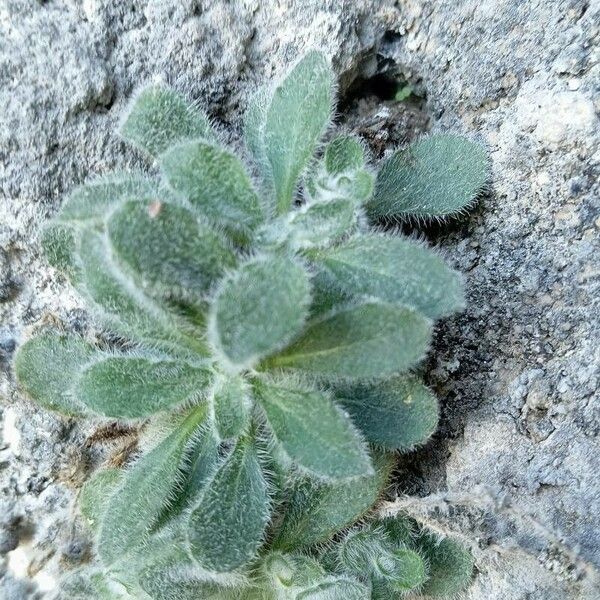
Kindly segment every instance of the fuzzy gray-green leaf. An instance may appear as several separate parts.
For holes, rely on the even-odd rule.
[[[239,597],[236,589],[220,585],[214,581],[214,575],[208,573],[192,560],[183,549],[176,546],[171,546],[164,552],[157,553],[154,547],[151,557],[144,564],[138,575],[138,580],[141,587],[153,600],[234,600]]]
[[[319,139],[323,135],[331,117],[332,101],[332,71],[326,58],[321,52],[311,51],[297,64],[279,86],[275,88],[271,102],[266,114],[266,122],[264,130],[266,152],[272,168],[277,200],[278,213],[286,213],[290,206],[300,174],[305,169],[314,153]]]
[[[133,174],[129,175],[115,175],[98,178],[75,188],[69,195],[63,204],[56,218],[58,222],[75,226],[102,226],[108,212],[122,202],[134,198],[139,199],[158,200],[162,194],[155,184],[141,175]]]
[[[88,229],[84,235],[80,236],[77,253],[79,268],[76,286],[90,302],[97,318],[103,326],[136,342],[141,342],[167,349],[171,352],[188,354],[190,347],[195,354],[207,355],[201,341],[185,334],[181,329],[176,318],[146,294],[124,275],[114,262],[105,237]]]
[[[187,444],[201,421],[205,413],[202,409],[197,409],[169,435],[153,449],[141,457],[125,475],[121,484],[114,493],[107,504],[98,537],[98,552],[104,563],[109,566],[122,560],[126,553],[144,543],[152,527],[171,498],[180,478],[180,471]]]
[[[61,335],[57,333],[45,333],[31,339],[18,349],[15,361],[15,372],[20,385],[32,399],[44,407],[68,415],[80,415],[86,412],[85,407],[72,392],[73,384],[83,367],[92,360],[97,351],[91,345],[80,338],[72,335]]]
[[[51,265],[72,280],[76,277],[78,267],[76,261],[75,255],[77,242],[75,232],[71,227],[60,224],[52,224],[44,229],[41,240],[42,249],[50,265]]]
[[[221,382],[215,391],[213,400],[215,424],[218,433],[221,439],[231,439],[239,437],[249,426],[252,404],[249,394],[248,386],[243,377],[235,376]]]
[[[200,397],[211,381],[211,373],[207,367],[193,367],[183,362],[157,359],[153,357],[129,356],[109,356],[87,367],[76,384],[74,391],[83,404],[92,411],[105,416],[116,418],[140,418],[162,411]]]
[[[129,113],[122,125],[120,131],[122,137],[139,148],[156,157],[175,143],[188,139],[203,138],[210,139],[214,137],[208,119],[204,113],[189,103],[179,94],[173,90],[155,85],[146,88],[137,95]]]
[[[309,323],[300,337],[282,352],[266,361],[265,366],[291,368],[331,378],[339,377],[351,379],[386,377],[408,369],[423,357],[429,345],[431,334],[431,325],[429,321],[417,313],[404,307],[370,301],[357,305],[343,308]]]
[[[420,587],[426,578],[426,566],[422,558],[415,551],[402,547],[397,547],[387,539],[385,532],[381,527],[366,527],[352,530],[340,541],[335,550],[337,555],[337,563],[342,570],[349,573],[361,574],[370,578],[372,584],[374,600],[386,600]]]
[[[252,365],[260,358],[281,348],[299,333],[306,317],[310,300],[310,288],[308,275],[302,266],[290,258],[281,256],[269,256],[251,260],[243,265],[223,282],[213,303],[210,324],[210,331],[213,343],[236,370]]]
[[[338,385],[335,390],[336,397],[340,403],[349,413],[354,423],[371,443],[393,449],[408,450],[417,444],[424,443],[436,429],[439,415],[438,403],[435,395],[414,376],[400,376],[381,382],[350,385]]]
[[[130,600],[131,596],[127,592],[125,587],[110,580],[110,578],[103,569],[95,566],[86,566],[67,573],[69,574],[61,581],[61,583],[56,600]]]
[[[81,490],[78,501],[80,511],[87,523],[93,530],[97,530],[104,515],[108,501],[121,481],[124,475],[124,471],[116,468],[105,468],[99,470],[90,477],[85,483]]]
[[[464,305],[464,295],[461,276],[447,266],[440,257],[422,245],[401,237],[377,234],[369,234],[355,237],[332,248],[312,251],[310,256],[322,269],[330,284],[346,293],[376,297],[389,302],[403,304],[419,311],[431,318],[437,318],[461,309]]]
[[[202,216],[232,232],[234,238],[245,240],[264,219],[263,209],[246,171],[240,160],[232,153],[215,145],[201,141],[191,141],[173,147],[161,157],[161,165],[172,188],[185,197]]]
[[[368,211],[372,217],[399,216],[433,217],[450,215],[463,210],[471,204],[484,186],[488,175],[489,160],[484,147],[461,136],[450,134],[439,134],[426,137],[395,153],[385,161],[378,174],[374,196],[367,206]]]
[[[335,405],[329,393],[307,386],[303,386],[291,381],[262,379],[255,382],[255,393],[266,415],[268,423],[276,438],[290,458],[301,468],[321,477],[337,479],[369,475],[373,470],[368,452],[363,441],[348,416]]]
[[[250,100],[244,118],[244,138],[246,145],[250,151],[255,162],[260,176],[260,181],[262,194],[268,201],[268,208],[274,209],[274,193],[273,171],[267,153],[265,138],[265,130],[267,118],[267,112],[271,98],[269,90],[265,88],[261,88],[255,93]]]
[[[351,136],[340,136],[329,142],[326,147],[324,157],[324,165],[326,169],[330,174],[335,175],[348,171],[354,171],[363,168],[365,164],[364,148],[360,142],[355,138]]]
[[[156,528],[160,531],[165,531],[164,526],[171,527],[175,522],[182,523],[182,513],[196,503],[203,492],[205,486],[216,470],[219,457],[219,440],[209,419],[202,426],[197,429],[188,444],[185,457],[180,470],[181,480],[177,494],[173,501],[166,506],[156,524]]]
[[[331,577],[329,579],[303,591],[296,595],[295,600],[370,600],[370,591],[368,587],[356,580],[343,577]]]
[[[258,458],[255,442],[248,438],[243,438],[220,467],[191,513],[188,528],[188,534],[192,555],[205,568],[219,572],[230,571],[247,563],[253,558],[262,542],[270,511],[266,482]]]
[[[204,225],[200,224],[190,210],[169,203],[132,201],[125,204],[112,215],[108,222],[108,234],[118,260],[125,264],[137,277],[142,286],[182,295],[190,295],[194,298],[201,298],[223,271],[235,265],[235,256],[219,236]]]
[[[297,247],[306,248],[323,245],[336,240],[349,231],[356,221],[353,202],[343,198],[313,204],[303,207],[292,213],[289,226],[291,227],[291,237]]]
[[[423,529],[413,543],[415,550],[422,556],[429,566],[428,578],[422,588],[422,593],[434,597],[446,598],[455,596],[468,586],[472,578],[474,562],[472,554],[464,547],[452,538],[441,538]]]
[[[377,451],[372,455],[376,474],[353,479],[324,482],[315,480],[309,477],[303,477],[295,481],[290,491],[282,522],[274,540],[274,547],[280,550],[289,551],[327,541],[345,527],[363,516],[370,510],[385,487],[394,463],[391,454]]]

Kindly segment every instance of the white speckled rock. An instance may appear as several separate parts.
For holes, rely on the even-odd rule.
[[[428,102],[417,108],[377,100],[364,82],[341,107],[343,120],[379,153],[426,127],[477,133],[489,146],[493,162],[492,191],[471,216],[447,226],[428,227],[426,233],[468,277],[469,309],[440,327],[435,358],[430,361],[429,380],[444,401],[442,428],[428,446],[405,459],[406,475],[398,487],[419,497],[396,503],[442,530],[458,532],[475,548],[480,573],[468,595],[473,600],[541,600],[594,598],[600,559],[600,472],[598,386],[599,291],[597,258],[600,223],[598,200],[599,129],[598,60],[600,9],[596,0],[458,0],[302,0],[52,0],[5,0],[0,5],[0,387],[3,441],[0,445],[0,597],[15,600],[50,597],[58,574],[89,559],[89,539],[74,523],[73,499],[91,467],[108,458],[121,461],[135,445],[135,437],[117,427],[99,432],[95,424],[64,421],[35,408],[17,392],[10,365],[15,348],[41,323],[52,321],[93,336],[79,300],[40,256],[37,239],[42,222],[57,209],[65,192],[88,177],[115,169],[151,168],[113,132],[133,90],[151,78],[167,81],[207,106],[209,113],[235,136],[247,96],[307,48],[317,45],[332,54],[343,90],[381,71],[404,76]]]

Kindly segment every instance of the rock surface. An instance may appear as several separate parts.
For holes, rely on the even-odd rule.
[[[0,381],[2,441],[0,445],[0,598],[50,598],[57,574],[88,559],[89,542],[73,521],[75,494],[91,468],[103,460],[117,461],[132,449],[136,438],[125,432],[61,420],[32,406],[17,392],[10,367],[15,348],[39,325],[51,321],[92,336],[93,332],[78,299],[42,258],[36,241],[43,222],[57,209],[65,192],[88,177],[115,169],[147,168],[141,157],[122,144],[113,131],[134,89],[150,79],[163,79],[201,102],[235,140],[246,99],[257,86],[277,75],[305,49],[317,45],[329,52],[341,77],[340,121],[366,138],[376,156],[426,129],[462,131],[486,141],[493,159],[490,189],[473,213],[452,222],[420,228],[468,278],[469,310],[441,325],[428,379],[443,400],[443,423],[429,445],[403,460],[402,496],[388,510],[404,509],[444,531],[458,533],[473,546],[480,571],[467,597],[474,599],[544,600],[598,597],[600,561],[600,409],[597,401],[600,294],[598,281],[599,197],[599,1],[487,0],[434,1],[244,0],[82,0],[5,0],[0,6]],[[388,98],[399,80],[410,84],[415,92],[407,103]]]

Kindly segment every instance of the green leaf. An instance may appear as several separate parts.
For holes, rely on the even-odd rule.
[[[243,377],[235,376],[221,382],[215,392],[213,401],[214,405],[215,425],[220,438],[225,440],[239,437],[248,427],[250,423],[250,412],[252,408],[252,402],[249,396],[248,386]]]
[[[318,600],[367,600],[370,596],[369,589],[358,581],[347,576],[340,576],[328,575],[318,561],[311,557],[300,554],[285,554],[274,552],[263,558],[260,567],[264,573],[265,585],[269,590],[263,598]]]
[[[214,574],[207,573],[180,548],[171,546],[167,552],[161,552],[158,556],[155,548],[138,575],[138,580],[142,589],[154,600],[234,600],[239,597],[235,588],[222,586],[214,580]]]
[[[392,449],[408,450],[417,444],[424,443],[436,429],[439,416],[439,409],[436,397],[415,377],[409,376],[391,378],[383,382],[336,386],[335,395],[342,406],[347,410],[355,424],[370,442]]]
[[[340,531],[366,514],[373,506],[384,489],[394,464],[392,455],[374,451],[373,460],[376,471],[375,475],[351,479],[325,482],[306,477],[297,479],[290,491],[283,518],[274,540],[273,547],[285,551],[289,551],[327,541]]]
[[[366,302],[357,306],[346,307],[309,323],[300,337],[281,353],[267,360],[265,367],[286,367],[321,375],[353,379],[386,377],[408,369],[423,357],[429,345],[431,334],[431,325],[427,319],[407,308],[382,303]]]
[[[185,481],[182,486],[181,496],[185,501],[186,505],[190,505],[198,499],[208,481],[209,481],[216,470],[219,457],[219,442],[212,427],[207,426],[197,432],[190,445],[188,465]]]
[[[330,142],[326,147],[324,157],[324,164],[327,171],[334,176],[348,171],[354,171],[364,168],[365,164],[365,157],[363,145],[355,138],[351,136],[339,136]]]
[[[161,156],[161,166],[171,187],[184,196],[199,213],[232,233],[237,240],[244,240],[265,220],[260,201],[241,161],[233,153],[203,141],[194,141],[177,145]]]
[[[489,169],[489,159],[484,147],[465,138],[454,134],[440,134],[427,137],[415,142],[405,149],[397,151],[385,161],[377,177],[374,197],[367,205],[368,212],[373,218],[389,216],[409,216],[422,217],[451,215],[467,208],[472,203],[485,184]]]
[[[78,499],[80,512],[92,530],[97,530],[106,510],[106,506],[110,497],[114,492],[121,481],[124,474],[123,470],[114,468],[105,468],[99,470],[93,474],[91,478],[87,480],[82,488]]]
[[[93,566],[85,566],[70,573],[62,580],[58,594],[57,600],[127,600],[131,598],[126,589],[123,585],[110,579],[103,569]],[[139,600],[143,600],[141,596]]]
[[[235,256],[215,232],[199,223],[191,211],[168,203],[131,201],[125,204],[111,216],[107,224],[109,237],[118,261],[124,263],[136,276],[140,284],[146,288],[162,290],[170,295],[174,292],[180,296],[190,295],[194,298],[200,298],[221,275],[226,268],[231,268],[235,263]]]
[[[373,575],[373,600],[387,600],[395,595],[406,594],[407,592],[420,590],[427,577],[427,565],[419,554],[411,550],[404,548],[384,553],[376,559]]]
[[[192,555],[204,567],[218,572],[231,571],[249,562],[255,555],[262,542],[270,511],[266,482],[258,459],[256,446],[252,439],[242,438],[233,451],[220,467],[191,513],[188,528],[189,541]]]
[[[214,136],[209,121],[205,114],[189,103],[178,93],[169,89],[154,85],[146,88],[139,93],[133,102],[132,107],[121,127],[120,133],[123,138],[139,148],[156,157],[171,146],[186,139],[205,138],[211,140]]]
[[[43,407],[67,415],[79,416],[86,412],[85,407],[72,392],[73,382],[78,376],[83,367],[93,359],[97,351],[89,344],[82,339],[71,335],[61,335],[57,333],[45,333],[31,339],[18,349],[15,361],[15,373],[20,385],[29,396]]]
[[[333,74],[326,58],[321,52],[311,51],[297,64],[279,86],[275,88],[271,102],[266,113],[266,123],[264,129],[266,153],[272,168],[277,200],[277,211],[284,214],[290,208],[300,174],[307,166],[315,151],[318,142],[330,121],[333,103],[332,84]]]
[[[212,337],[213,344],[222,354],[232,369],[240,370],[254,364],[258,359],[285,346],[301,329],[307,314],[310,300],[310,287],[308,275],[301,265],[290,258],[281,256],[266,256],[253,259],[242,266],[222,283],[212,306],[209,324],[209,333]]]
[[[164,527],[172,527],[174,523],[180,523],[182,513],[196,503],[203,492],[206,485],[216,470],[219,457],[219,440],[209,420],[195,431],[194,435],[190,440],[187,447],[185,459],[180,470],[181,482],[178,490],[170,503],[165,508],[156,523],[155,528],[159,531],[164,531]]]
[[[98,552],[104,563],[108,566],[123,560],[126,553],[144,544],[152,527],[170,500],[180,480],[180,472],[187,444],[206,414],[205,407],[200,407],[189,415],[186,420],[152,450],[141,457],[125,475],[121,484],[108,501],[98,536]]]
[[[360,141],[350,136],[341,136],[336,138],[326,146],[324,156],[319,166],[314,173],[307,177],[305,184],[309,196],[316,202],[328,201],[337,198],[346,198],[354,205],[360,205],[370,198],[373,192],[374,178],[368,170],[364,149]]]
[[[309,586],[326,577],[325,569],[315,558],[298,553],[293,554],[274,551],[264,555],[259,566],[259,580],[264,580],[267,587],[272,588],[277,597],[290,595],[294,595],[294,589]]]
[[[305,206],[292,213],[289,226],[291,227],[291,236],[296,246],[300,248],[307,248],[323,245],[338,239],[351,229],[356,222],[353,203],[346,199],[337,199],[326,202],[318,203]]]
[[[118,205],[127,200],[136,199],[159,200],[165,193],[163,189],[159,191],[156,185],[140,174],[118,174],[98,178],[76,188],[71,192],[62,206],[56,218],[57,222],[74,226],[102,226],[108,213]]]
[[[407,592],[421,586],[426,578],[426,567],[422,558],[415,552],[406,548],[395,547],[387,538],[383,529],[378,527],[364,527],[349,532],[336,548],[336,562],[342,570],[352,574],[367,576],[371,579],[373,590],[373,598],[377,600],[386,600]]]
[[[151,357],[122,355],[124,356],[109,356],[85,368],[75,387],[76,396],[91,410],[99,414],[114,418],[138,418],[150,415],[199,398],[211,382],[211,371],[206,367],[193,367],[185,363]]]
[[[71,227],[54,224],[45,228],[43,232],[41,242],[42,248],[49,264],[64,274],[71,280],[76,277],[77,267],[75,256],[76,246],[76,237],[74,232]]]
[[[284,380],[257,380],[254,385],[255,394],[265,412],[269,426],[286,453],[300,468],[320,477],[337,479],[368,475],[373,472],[369,455],[361,438],[348,417],[334,403],[328,393],[313,388]]]
[[[194,357],[209,355],[200,339],[185,335],[179,321],[171,314],[167,312],[123,274],[121,270],[115,265],[105,237],[88,229],[84,235],[80,236],[78,249],[79,277],[76,283],[77,288],[91,303],[95,316],[103,326],[136,342],[146,343],[154,347],[159,347],[171,353],[187,356],[192,349]]]
[[[369,590],[364,584],[352,579],[341,577],[332,577],[329,579],[301,592],[296,596],[296,600],[369,600],[371,595]]]
[[[355,237],[332,248],[311,251],[310,256],[322,269],[330,284],[346,293],[376,297],[388,302],[403,304],[419,311],[432,319],[447,315],[464,307],[464,293],[460,274],[446,266],[440,257],[422,245],[401,237],[377,234],[369,234]]]
[[[423,530],[413,543],[417,552],[422,555],[429,567],[429,575],[420,592],[429,596],[445,598],[453,597],[467,587],[471,583],[474,563],[472,554],[452,538],[441,538],[427,531]]]
[[[418,533],[418,527],[415,521],[401,514],[382,519],[376,522],[378,526],[381,526],[385,532],[387,537],[398,547],[404,547],[412,543]]]
[[[271,209],[274,201],[274,190],[273,171],[267,153],[265,138],[265,130],[267,118],[267,111],[271,100],[269,90],[265,89],[260,89],[250,100],[244,119],[244,138],[246,145],[250,151],[258,169],[261,181],[261,189],[264,197],[269,199]]]

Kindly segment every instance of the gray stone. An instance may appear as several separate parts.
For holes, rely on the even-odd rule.
[[[434,527],[461,536],[475,551],[479,573],[467,597],[474,599],[544,600],[598,597],[597,573],[600,566],[600,473],[598,386],[599,288],[598,280],[599,188],[599,1],[439,0],[363,0],[359,2],[332,0],[148,0],[58,0],[54,2],[6,0],[0,5],[0,391],[3,440],[0,445],[0,598],[50,597],[58,574],[87,559],[87,542],[74,523],[76,493],[91,469],[105,460],[125,460],[136,440],[120,429],[62,420],[36,408],[18,393],[10,367],[14,349],[38,327],[50,322],[91,335],[95,334],[79,299],[44,261],[37,242],[43,222],[56,211],[65,192],[88,177],[117,169],[152,168],[116,137],[115,127],[134,90],[148,80],[164,80],[202,103],[234,144],[247,98],[259,85],[275,77],[304,50],[318,45],[331,54],[341,79],[340,123],[367,139],[376,157],[428,129],[462,131],[485,141],[493,157],[490,190],[470,215],[420,229],[468,277],[468,311],[440,325],[427,376],[443,403],[442,427],[428,445],[403,459],[405,475],[397,484],[402,495],[385,510],[405,509]],[[401,104],[390,99],[386,87],[399,80],[410,83],[416,95]]]

